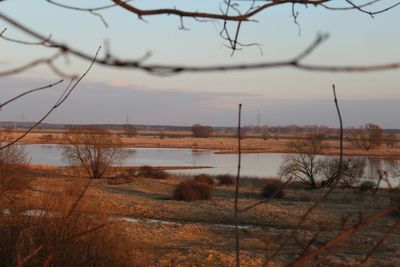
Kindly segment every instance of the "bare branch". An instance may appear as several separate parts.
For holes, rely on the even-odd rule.
[[[305,255],[300,257],[292,264],[290,266],[294,267],[297,266],[303,266],[307,260],[311,259],[320,254],[326,250],[332,247],[341,241],[354,234],[360,229],[381,218],[385,215],[395,210],[400,208],[400,204],[397,203],[390,206],[371,215],[361,222],[353,226],[346,229],[317,249],[316,249]]]
[[[101,47],[99,47],[94,57],[93,58],[91,63],[85,72],[75,81],[72,79],[69,84],[66,88],[63,93],[52,108],[39,120],[26,131],[21,135],[14,140],[0,147],[0,150],[4,149],[16,143],[22,139],[28,134],[42,122],[67,99],[72,92],[77,86],[80,82],[87,74],[91,69],[94,63],[99,52]]]
[[[56,82],[48,85],[33,89],[30,90],[20,94],[8,100],[1,104],[0,105],[0,110],[5,106],[10,103],[28,94],[36,92],[42,90],[50,88],[59,84],[63,82],[63,80],[60,80]]]
[[[400,2],[398,2],[395,4],[391,6],[385,8],[378,11],[374,11],[374,12],[364,10],[363,8],[355,4],[352,1],[348,0],[344,0],[348,3],[355,9],[356,9],[361,12],[370,15],[373,19],[374,17],[374,15],[382,13],[390,10],[400,5]]]
[[[240,246],[239,217],[238,219],[239,211],[238,207],[239,185],[240,180],[241,160],[241,120],[242,104],[239,104],[238,115],[237,137],[238,147],[238,158],[237,173],[235,189],[234,213],[235,234],[236,248],[236,266],[239,267],[240,265]]]
[[[207,72],[245,70],[249,70],[273,68],[290,67],[298,69],[310,71],[331,72],[369,72],[391,70],[400,68],[400,62],[365,66],[328,66],[307,64],[300,62],[306,57],[310,55],[327,37],[326,35],[319,35],[305,50],[295,57],[291,59],[273,62],[265,62],[248,64],[228,65],[199,66],[169,65],[147,64],[137,60],[120,60],[110,55],[102,59],[95,59],[95,63],[108,66],[123,68],[139,69],[152,74],[161,75],[172,75],[187,72],[197,73],[198,72]],[[64,52],[74,55],[82,59],[90,61],[93,59],[90,55],[52,40],[47,41],[55,48],[58,48]],[[31,30],[0,12],[0,18],[8,22],[29,35],[43,41],[45,37]],[[36,64],[43,63],[44,59],[34,63]]]
[[[46,46],[46,43],[50,40],[51,36],[51,34],[45,39],[38,42],[31,42],[19,40],[12,38],[11,38],[4,36],[4,34],[7,30],[7,28],[4,28],[2,32],[0,34],[0,38],[1,38],[7,41],[20,44],[27,45],[39,45]]]

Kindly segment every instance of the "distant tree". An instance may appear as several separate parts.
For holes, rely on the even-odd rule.
[[[123,151],[121,146],[122,144],[120,138],[107,130],[93,127],[94,128],[72,128],[63,135],[67,144],[67,145],[62,146],[62,154],[64,159],[74,166],[80,166],[85,170],[88,176],[97,179],[103,176],[112,164],[120,163],[124,159],[126,155]]]
[[[158,135],[159,135],[159,139],[165,139],[166,137],[166,133],[162,131],[160,131]]]
[[[392,132],[389,133],[384,136],[384,141],[387,146],[391,147],[395,147],[397,142],[397,138],[396,133]]]
[[[138,132],[136,127],[134,125],[128,124],[124,126],[124,131],[127,137],[133,137],[137,136],[137,132]]]
[[[301,140],[292,141],[288,144],[288,148],[295,153],[285,155],[282,163],[278,172],[280,176],[297,178],[304,183],[314,188],[318,188],[317,180],[317,176],[320,170],[320,167],[317,161],[317,155],[323,152],[326,147],[323,143],[323,140],[321,136],[316,134],[310,134],[305,139]]]
[[[366,162],[365,158],[359,157],[354,157],[350,158],[344,158],[342,165],[340,179],[339,184],[346,186],[351,186],[358,182],[364,173]],[[320,175],[322,180],[321,187],[330,186],[338,176],[339,167],[339,158],[335,157],[328,157],[320,160],[316,163],[319,165]]]
[[[263,130],[261,135],[263,140],[268,140],[270,137],[269,133],[267,132],[269,131]]]
[[[192,132],[193,136],[197,138],[208,138],[212,135],[213,131],[213,129],[209,126],[203,126],[199,124],[196,124],[191,127]]]
[[[357,130],[356,130],[352,141],[355,146],[360,149],[368,151],[368,150],[373,149],[379,146],[383,143],[383,131],[379,126],[375,124],[369,123]]]

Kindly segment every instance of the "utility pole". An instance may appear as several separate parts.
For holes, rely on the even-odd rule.
[[[129,113],[127,113],[126,116],[126,125],[129,125]]]

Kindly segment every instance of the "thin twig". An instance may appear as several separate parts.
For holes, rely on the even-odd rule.
[[[239,104],[238,115],[237,137],[238,147],[238,158],[237,173],[235,191],[234,213],[235,234],[236,254],[236,266],[239,267],[240,265],[240,238],[239,227],[238,208],[239,186],[240,179],[241,161],[241,114],[242,104]]]
[[[371,72],[391,70],[400,68],[400,62],[361,66],[329,66],[308,64],[300,62],[307,56],[308,56],[320,46],[322,42],[326,40],[326,35],[322,35],[317,37],[315,41],[310,44],[306,49],[297,56],[291,59],[273,62],[266,62],[246,64],[198,66],[157,64],[146,64],[139,60],[121,60],[110,55],[102,59],[95,59],[95,63],[112,67],[138,69],[153,74],[162,76],[169,75],[174,75],[186,72],[190,72],[194,73],[201,72],[218,72],[244,70],[290,67],[302,70],[310,71],[331,72]],[[64,53],[68,53],[85,60],[92,61],[93,59],[90,55],[61,43],[49,39],[48,44],[54,48],[58,48]],[[45,37],[17,22],[10,17],[0,12],[0,19],[6,21],[27,34],[40,40],[44,40]]]
[[[27,91],[16,96],[8,100],[1,104],[0,105],[0,110],[5,106],[10,103],[28,94],[36,92],[42,90],[50,88],[59,84],[63,82],[63,80],[60,80],[56,82],[51,84],[34,89]]]
[[[77,86],[80,82],[87,74],[91,69],[94,63],[99,52],[101,47],[99,47],[94,57],[93,58],[91,63],[85,72],[74,82],[73,78],[69,84],[66,88],[61,96],[57,101],[53,107],[39,120],[26,131],[21,135],[14,140],[0,147],[0,151],[16,143],[22,139],[41,123],[55,110],[61,105],[64,103],[64,102],[69,96]]]
[[[292,230],[289,235],[289,238],[285,239],[283,242],[269,258],[267,258],[264,265],[268,265],[269,262],[279,254],[288,243],[290,238],[292,238],[303,224],[308,216],[324,201],[328,198],[328,196],[332,193],[339,183],[341,176],[342,165],[343,164],[339,163],[337,175],[330,187],[328,191],[323,195],[309,207],[300,219],[295,229]],[[335,86],[333,84],[333,88],[334,102],[336,107],[340,125],[341,130],[340,141],[339,139],[340,145],[340,158],[339,162],[342,162],[343,158],[343,126],[342,119],[337,99],[336,94]]]
[[[344,230],[332,239],[317,249],[316,249],[305,255],[300,257],[292,264],[289,266],[296,267],[305,266],[305,263],[309,260],[320,254],[326,250],[329,249],[341,241],[352,235],[362,228],[377,220],[381,218],[385,215],[395,210],[400,208],[400,204],[394,204],[390,206],[371,215],[361,222]]]

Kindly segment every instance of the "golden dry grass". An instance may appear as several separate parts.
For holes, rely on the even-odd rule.
[[[182,132],[171,132],[171,136],[179,134],[175,137],[161,139],[157,136],[146,136],[140,134],[147,133],[155,134],[158,132],[151,132],[141,131],[137,137],[127,137],[122,134],[121,139],[125,147],[150,148],[178,148],[201,149],[208,149],[215,150],[219,153],[236,153],[237,149],[237,140],[229,135],[219,137],[207,138],[195,138],[190,136],[190,132],[180,131]],[[271,137],[266,140],[254,135],[246,138],[242,140],[242,153],[288,153],[295,152],[288,147],[288,143],[294,138],[303,138],[304,134],[291,135],[281,134],[276,137]],[[350,156],[397,156],[400,152],[400,148],[383,145],[375,149],[367,151],[358,149],[348,141],[344,141],[344,154]],[[44,132],[32,132],[21,141],[27,144],[64,144],[63,135],[62,131]],[[329,140],[325,142],[329,148],[322,153],[329,155],[336,155],[339,151],[338,142],[333,140]],[[10,140],[16,138],[20,133],[16,132],[6,133],[2,133]]]
[[[109,185],[106,180],[93,180],[85,196],[77,207],[77,211],[86,213],[101,212],[102,216],[120,217],[124,216],[144,220],[139,222],[118,221],[112,224],[112,231],[118,238],[122,238],[132,252],[132,261],[140,257],[150,266],[233,266],[235,257],[234,248],[233,210],[234,186],[222,186],[214,188],[211,200],[188,202],[171,200],[172,193],[182,179],[176,178],[157,180],[138,177],[116,185]],[[301,217],[310,205],[325,193],[326,189],[307,190],[298,185],[287,189],[284,199],[275,199],[268,203],[260,205],[240,215],[241,224],[253,226],[248,229],[252,234],[241,231],[241,258],[243,266],[260,266],[266,254],[271,253],[278,245],[298,224]],[[371,193],[362,194],[354,189],[337,189],[327,200],[320,205],[304,223],[297,235],[298,239],[311,238],[316,231],[321,231],[314,245],[319,246],[337,234],[342,226],[348,227],[357,222],[359,211],[370,207],[364,216],[386,207],[390,204],[387,190],[380,190],[376,196],[372,197]],[[398,218],[391,216],[385,216],[339,246],[332,255],[327,257],[325,264],[332,266],[336,264],[347,266],[356,266],[373,245]],[[71,177],[51,177],[36,174],[29,190],[15,197],[21,205],[33,209],[43,209],[43,202],[38,200],[46,197],[46,203],[51,203],[53,199],[62,194],[76,195],[88,180]],[[397,230],[372,257],[365,266],[398,266],[400,255],[400,235]],[[258,183],[246,183],[240,188],[239,205],[244,207],[262,200]],[[272,261],[275,266],[282,266],[292,261],[301,250],[299,242],[291,240],[280,255]],[[160,224],[148,219],[161,220],[170,223]],[[271,241],[271,247],[267,247],[261,239]],[[347,221],[342,220],[351,214]]]

